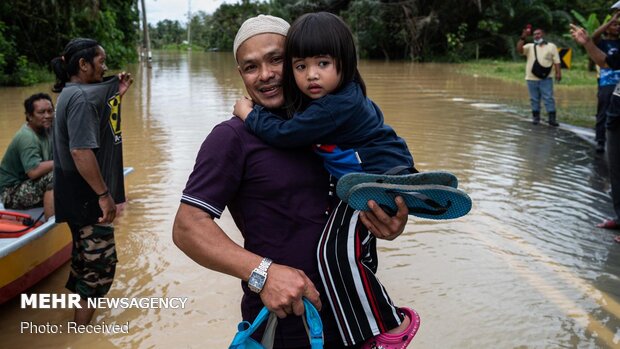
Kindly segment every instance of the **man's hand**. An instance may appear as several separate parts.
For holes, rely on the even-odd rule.
[[[127,91],[132,84],[133,83],[133,79],[131,76],[131,74],[123,71],[124,72],[122,72],[118,74],[119,82],[119,95],[122,97]]]
[[[253,106],[253,101],[246,97],[244,97],[237,100],[234,106],[233,114],[238,117],[244,121],[245,121],[248,115],[252,110]]]
[[[395,200],[398,210],[395,216],[391,217],[383,211],[379,205],[374,200],[369,200],[368,205],[371,211],[364,212],[360,212],[360,218],[363,224],[368,228],[370,232],[378,238],[388,240],[393,240],[400,235],[403,231],[408,219],[408,209],[403,199],[399,196]]]
[[[43,161],[39,163],[36,167],[26,172],[26,175],[32,180],[38,179],[39,178],[43,176],[52,171],[53,171],[53,160],[46,160],[48,161]]]
[[[602,51],[595,45],[593,41],[588,35],[586,30],[573,24],[570,24],[570,33],[573,38],[578,44],[583,45],[592,61],[599,66],[603,68],[608,68],[607,57],[606,53]]]
[[[570,33],[573,38],[577,43],[581,45],[585,45],[587,43],[591,40],[587,33],[585,29],[577,26],[573,24],[570,24]]]
[[[531,25],[527,24],[524,28],[521,33],[520,38],[517,42],[516,47],[517,52],[522,55],[524,54],[524,49],[523,49],[526,39],[530,34],[531,36]]]
[[[525,40],[525,38],[526,38],[531,35],[531,27],[527,26],[522,30],[521,37],[521,38]]]
[[[319,311],[322,307],[318,291],[312,282],[303,271],[274,263],[268,270],[268,277],[263,289],[260,293],[260,297],[263,303],[269,310],[274,312],[280,318],[284,318],[289,315],[294,314],[300,317],[304,312],[304,307],[302,297],[307,298]]]
[[[109,224],[113,222],[116,216],[116,206],[112,197],[109,193],[107,196],[99,197],[98,201],[100,208],[103,212],[103,216],[98,219],[98,223],[105,224]]]

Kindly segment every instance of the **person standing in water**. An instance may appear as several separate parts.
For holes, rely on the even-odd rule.
[[[268,145],[250,132],[239,118],[233,117],[216,126],[205,139],[196,158],[196,163],[183,192],[173,228],[173,242],[187,255],[202,266],[240,279],[243,292],[241,311],[243,319],[252,322],[264,306],[281,318],[276,329],[274,349],[295,348],[308,348],[308,337],[301,318],[293,315],[302,315],[304,311],[302,297],[306,297],[319,310],[324,327],[325,349],[344,348],[331,309],[322,306],[327,300],[323,291],[316,258],[316,246],[328,217],[326,213],[332,200],[328,195],[329,177],[321,162],[309,148],[284,149]],[[253,101],[285,118],[282,73],[285,52],[284,43],[290,24],[280,18],[267,15],[259,15],[246,20],[238,30],[233,45],[233,52],[238,71],[247,92]],[[360,213],[361,222],[379,238],[393,239],[402,233],[406,223],[408,211],[403,199],[398,197],[396,203],[399,209],[395,216],[390,217],[374,202],[368,202],[373,211]],[[225,208],[229,210],[243,238],[243,245],[236,244],[217,222]],[[260,341],[261,332],[257,330],[252,337]]]
[[[75,308],[75,323],[88,325],[96,309],[87,307],[87,298],[100,298],[107,294],[113,282],[117,260],[113,222],[116,216],[116,205],[125,202],[120,104],[123,96],[132,83],[131,74],[123,73],[104,79],[104,75],[107,70],[105,50],[97,41],[85,38],[75,38],[67,44],[61,56],[54,59],[52,65],[58,81],[53,90],[60,93],[57,103],[57,112],[54,130],[54,177],[56,221],[68,223],[72,235],[73,245],[70,274],[66,286],[71,291],[79,295],[81,308]]]
[[[548,125],[556,127],[560,125],[557,122],[557,115],[553,90],[553,81],[550,76],[539,75],[534,68],[536,64],[549,70],[545,73],[549,75],[552,65],[555,71],[555,79],[558,84],[561,80],[561,71],[560,60],[557,48],[555,44],[548,42],[544,39],[545,32],[539,28],[535,29],[533,33],[534,43],[525,43],[528,36],[532,34],[530,26],[527,26],[522,32],[517,44],[516,49],[519,54],[526,56],[525,77],[527,84],[532,113],[532,123],[537,126],[540,122],[541,110],[541,97],[548,115]]]
[[[595,131],[596,151],[602,154],[605,150],[606,134],[606,116],[613,92],[620,79],[620,70],[615,70],[608,67],[599,67],[599,72],[597,98],[597,109]],[[592,39],[599,49],[608,56],[612,55],[616,52],[620,51],[620,12],[615,12],[611,19],[599,27],[592,35]]]
[[[611,189],[612,204],[615,215],[615,217],[607,219],[601,223],[596,225],[597,227],[616,230],[620,229],[620,84],[617,84],[611,97],[609,106],[606,115],[606,143]],[[585,48],[588,54],[593,61],[602,68],[610,68],[616,70],[620,69],[620,51],[617,51],[610,55],[608,55],[597,47],[584,29],[571,24],[570,32],[574,40]],[[620,236],[616,236],[615,241],[620,243]]]
[[[292,118],[284,120],[259,105],[254,106],[250,99],[242,98],[235,105],[233,113],[245,121],[245,125],[261,139],[275,146],[293,148],[318,144],[314,149],[324,159],[325,167],[336,180],[348,173],[355,172],[384,173],[396,167],[403,167],[406,173],[414,173],[413,159],[404,140],[396,135],[393,129],[384,123],[381,111],[366,95],[365,84],[357,68],[356,49],[351,31],[341,18],[331,13],[320,12],[302,15],[292,25],[287,34],[283,76],[285,103]],[[318,245],[317,254],[320,274],[344,344],[348,346],[364,342],[361,348],[404,348],[411,342],[419,327],[419,316],[412,308],[395,306],[376,275],[378,264],[375,236],[367,230],[359,220],[359,213],[341,200],[332,212]]]

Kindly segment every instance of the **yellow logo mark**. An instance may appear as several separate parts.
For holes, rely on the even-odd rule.
[[[107,102],[111,109],[109,119],[110,125],[114,134],[119,136],[121,132],[120,117],[119,112],[120,104],[121,100],[120,95],[117,94],[109,99]]]

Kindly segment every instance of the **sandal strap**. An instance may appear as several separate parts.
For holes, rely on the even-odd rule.
[[[407,174],[414,173],[418,173],[418,172],[414,167],[408,166],[397,166],[392,168],[384,173],[386,175],[395,175],[407,173]]]
[[[432,199],[426,195],[418,192],[407,192],[395,189],[391,189],[386,191],[386,193],[391,194],[395,197],[400,195],[401,196],[408,196],[412,197],[421,201],[425,204],[431,207],[431,209],[420,207],[408,207],[410,212],[417,213],[422,213],[432,215],[441,215],[447,212],[452,205],[451,200],[448,200],[445,206]]]

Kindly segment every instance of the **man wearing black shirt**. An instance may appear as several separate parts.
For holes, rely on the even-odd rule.
[[[596,226],[607,229],[620,229],[620,84],[617,84],[613,93],[607,111],[606,131],[607,139],[607,152],[610,175],[611,193],[613,205],[616,217],[604,221]],[[570,32],[574,40],[585,48],[591,59],[598,65],[603,68],[620,69],[620,53],[618,50],[609,56],[597,47],[584,29],[571,24]],[[620,235],[614,240],[620,243]]]

